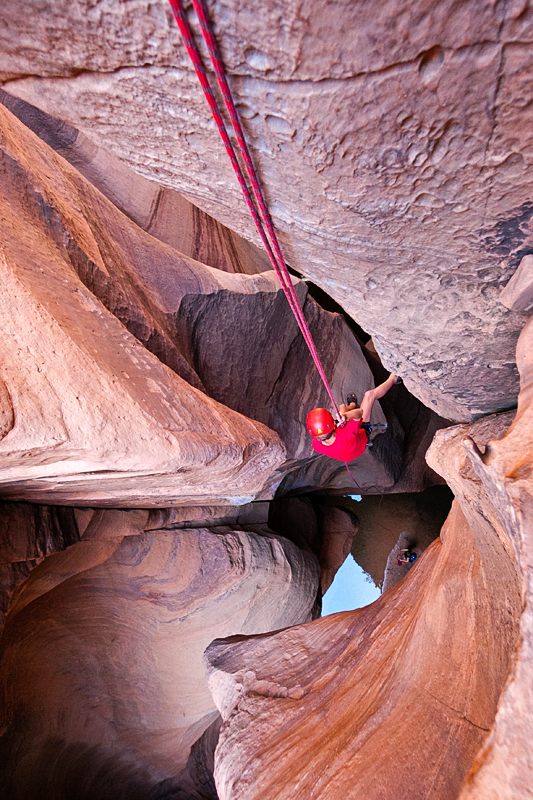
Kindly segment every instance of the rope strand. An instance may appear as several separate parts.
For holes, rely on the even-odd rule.
[[[247,183],[207,76],[202,59],[184,11],[182,0],[169,0],[172,10],[198,78],[229,156],[245,199],[273,267],[277,275],[302,334],[338,417],[339,410],[333,396],[322,364],[294,288],[262,189],[244,134],[238,112],[233,99],[220,53],[203,0],[193,0],[193,6],[198,18],[218,84],[224,100],[253,192],[253,198]]]

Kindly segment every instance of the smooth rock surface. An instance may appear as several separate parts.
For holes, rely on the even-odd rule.
[[[289,539],[303,550],[309,550],[317,556],[320,567],[320,588],[322,597],[333,582],[335,575],[349,554],[352,543],[359,530],[359,519],[353,509],[344,508],[324,502],[323,498],[314,496],[280,497],[270,502],[268,517],[268,523],[271,529]]]
[[[0,443],[2,493],[12,498],[65,502],[78,505],[167,505],[180,496],[180,503],[206,498],[241,498],[259,491],[274,468],[284,460],[285,450],[276,433],[217,404],[177,375],[146,349],[79,279],[75,266],[87,277],[111,281],[113,270],[125,261],[161,269],[170,281],[174,265],[187,265],[187,260],[158,242],[135,226],[75,171],[1,106],[3,235],[0,262],[3,289],[1,299],[4,354],[1,371],[13,405],[16,423]],[[198,380],[167,334],[164,316],[153,295],[145,298],[152,311],[152,326],[143,332],[166,350],[168,360],[199,386]],[[131,325],[135,323],[135,305],[140,289],[130,285],[114,296],[119,312],[130,296],[133,306]],[[205,486],[205,463],[210,462],[210,484]],[[210,270],[217,276],[226,275],[218,270]],[[247,276],[226,276],[230,280]]]
[[[5,796],[29,800],[76,796],[83,800],[137,800],[160,797],[201,797],[202,769],[209,774],[208,755],[217,737],[190,749],[217,717],[202,668],[202,651],[216,635],[263,632],[309,620],[320,577],[316,559],[282,538],[220,528],[215,533],[202,529],[173,532],[159,531],[121,537],[84,540],[40,564],[19,591],[10,610],[0,647],[0,694],[3,716],[0,740],[0,777]],[[200,794],[184,792],[192,784]]]
[[[70,508],[35,505],[24,503],[0,503],[0,635],[3,628],[5,615],[8,609],[15,589],[26,580],[33,568],[48,555],[62,550],[80,540],[80,531],[74,510]]]
[[[363,2],[246,4],[239,0],[216,0],[208,3],[253,152],[290,265],[327,291],[370,334],[387,368],[404,376],[408,389],[447,419],[464,420],[515,405],[519,385],[513,350],[525,318],[502,307],[497,298],[524,255],[533,252],[531,81],[533,11],[527,3],[488,5],[480,0],[439,5],[420,0],[405,6],[391,0],[376,8]],[[33,0],[7,0],[1,10],[0,72],[8,91],[71,123],[146,177],[194,198],[194,203],[234,230],[257,242],[244,200],[167,6],[141,0],[133,5],[107,0],[88,10],[80,0],[55,0],[35,13]]]
[[[488,539],[484,527],[471,528],[456,500],[439,540],[434,541],[408,576],[367,608],[336,614],[264,637],[237,637],[216,641],[205,651],[210,687],[224,721],[215,757],[215,779],[220,800],[262,799],[336,800],[340,797],[374,800],[396,800],[400,797],[441,800],[456,797],[478,751],[493,724],[499,698],[512,666],[522,602],[516,566],[494,530]]]
[[[501,293],[499,298],[501,303],[511,310],[522,311],[526,311],[530,310],[533,303],[533,255],[526,255],[521,261],[517,270],[509,282]]]
[[[500,703],[495,724],[484,747],[478,755],[460,795],[460,800],[525,800],[530,797],[533,784],[533,764],[528,732],[533,724],[533,703],[531,693],[531,675],[533,660],[533,618],[532,595],[533,567],[533,486],[531,465],[533,456],[533,320],[529,320],[520,337],[517,349],[517,362],[522,380],[517,413],[481,421],[470,427],[460,427],[439,433],[428,455],[430,464],[458,487],[462,487],[463,506],[470,515],[482,513],[495,527],[499,526],[506,550],[516,558],[520,567],[524,600],[516,664]],[[446,456],[446,452],[455,454],[453,459]]]
[[[221,224],[176,192],[143,177],[128,167],[117,157],[97,146],[85,135],[69,124],[45,113],[36,107],[0,89],[0,102],[44,141],[71,164],[115,205],[139,226],[161,241],[170,245],[184,255],[210,266],[229,272],[255,274],[272,269],[266,253]]]
[[[8,349],[2,374],[17,423],[0,444],[1,491],[11,498],[103,506],[200,505],[213,502],[240,505],[260,494],[268,498],[288,472],[304,471],[313,451],[304,425],[308,408],[329,401],[273,271],[254,275],[229,274],[191,260],[142,231],[69,165],[1,106],[3,128],[5,222],[3,319]],[[373,385],[373,377],[360,346],[341,315],[324,311],[308,296],[305,284],[294,279],[308,322],[327,367],[333,391],[341,399],[354,387],[360,396]],[[381,450],[377,446],[362,459],[366,484],[376,490],[393,488],[401,468],[403,431],[400,425]],[[322,458],[310,474],[311,488],[323,482],[344,486],[349,479],[334,461]],[[20,368],[18,353],[26,347],[31,355]],[[284,440],[290,461],[279,470],[287,452],[272,429]],[[376,403],[373,421],[386,420]],[[209,486],[203,469],[210,464]]]
[[[347,499],[332,499],[331,502],[339,503],[357,514],[360,522],[359,530],[352,546],[352,555],[359,565],[369,574],[376,585],[382,589],[384,583],[385,569],[389,556],[401,534],[407,534],[412,544],[422,553],[437,538],[449,512],[453,496],[447,487],[437,486],[420,493],[400,494],[380,496],[363,496],[360,502]]]

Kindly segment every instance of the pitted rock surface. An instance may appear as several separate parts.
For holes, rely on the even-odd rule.
[[[377,10],[364,3],[318,4],[310,3],[268,4],[268,9],[228,1],[209,3],[233,86],[289,263],[328,292],[371,334],[386,367],[403,375],[410,390],[444,417],[461,421],[514,405],[519,387],[513,350],[525,317],[502,307],[497,298],[524,255],[532,251],[531,90],[532,10],[523,3],[490,7],[478,0],[444,6],[420,0],[405,9],[390,1]],[[20,4],[10,0],[1,10],[8,34],[2,41],[0,67],[7,90],[72,123],[145,176],[181,192],[233,230],[257,241],[240,191],[167,7],[140,2],[132,6],[109,0],[87,13],[85,5],[57,0],[37,15],[21,13]]]

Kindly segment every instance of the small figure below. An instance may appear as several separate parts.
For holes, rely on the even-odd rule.
[[[357,398],[353,393],[348,396],[346,405],[341,403],[339,410],[341,417],[344,421],[337,427],[331,413],[322,408],[313,409],[307,416],[307,428],[309,433],[313,438],[313,447],[316,452],[344,462],[348,462],[362,455],[369,442],[369,436],[372,431],[380,429],[384,431],[388,425],[384,423],[371,424],[371,415],[374,402],[384,396],[393,385],[402,382],[398,376],[391,374],[385,382],[365,393],[360,408],[357,407]]]
[[[413,563],[417,560],[417,554],[408,548],[406,548],[401,550],[399,555],[398,562],[398,567],[404,564]]]

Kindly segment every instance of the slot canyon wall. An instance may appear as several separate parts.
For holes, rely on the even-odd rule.
[[[533,451],[533,140],[531,118],[533,8],[528,0],[513,2],[325,2],[208,0],[209,12],[303,311],[339,403],[353,390],[359,398],[393,371],[405,379],[375,405],[372,419],[388,426],[350,467],[314,453],[304,423],[309,408],[330,403],[269,262],[261,247],[166,1],[5,0],[0,11],[0,631],[0,784],[7,800],[356,800],[525,800],[533,796],[531,747]],[[321,600],[351,550],[384,592],[368,607],[321,618]],[[419,558],[411,568],[388,571],[405,530],[416,531]],[[455,497],[446,520],[437,499],[446,483]]]

